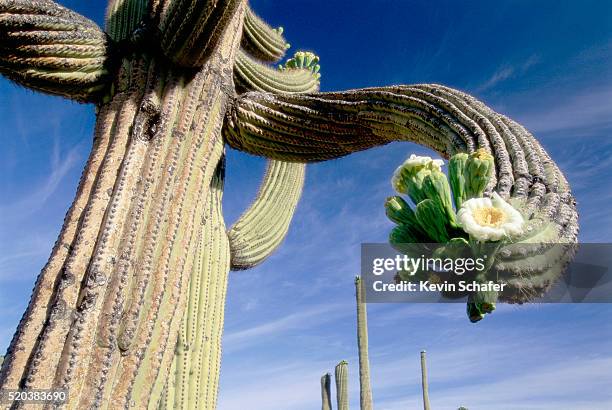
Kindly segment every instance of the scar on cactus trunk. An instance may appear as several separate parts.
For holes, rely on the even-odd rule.
[[[272,29],[247,8],[246,1],[110,0],[105,32],[93,22],[49,0],[0,0],[0,73],[26,87],[97,105],[97,119],[92,149],[73,202],[50,257],[37,280],[30,301],[1,365],[0,389],[65,388],[71,392],[67,408],[109,408],[173,406],[213,409],[216,403],[227,269],[247,269],[261,262],[280,244],[289,226],[304,181],[304,163],[331,159],[397,140],[418,142],[446,156],[483,147],[495,157],[497,168],[492,182],[499,193],[525,201],[527,210],[544,209],[557,224],[559,241],[575,241],[578,227],[575,203],[563,174],[527,130],[464,93],[438,85],[397,86],[318,94],[318,59],[310,53],[298,53],[277,71],[266,64],[280,60],[288,47],[280,29]],[[226,234],[218,202],[222,191],[224,144],[272,159],[256,201]]]

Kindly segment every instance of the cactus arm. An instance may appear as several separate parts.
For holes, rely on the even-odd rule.
[[[243,0],[169,0],[161,2],[159,6],[154,5],[155,20],[159,20],[160,45],[165,55],[178,65],[185,67],[201,67],[216,47],[226,28],[228,22],[234,15],[239,5],[243,3]]]
[[[279,245],[285,236],[301,195],[305,174],[305,165],[280,161],[269,161],[264,179],[254,202],[251,206],[237,221],[228,232],[231,250],[231,264],[232,270],[239,270],[248,269],[260,263],[272,253]]]
[[[424,410],[431,410],[429,399],[428,385],[428,381],[426,361],[426,352],[422,350],[420,355],[421,359],[421,368],[422,384],[422,388],[423,400]]]
[[[348,365],[347,361],[343,360],[335,367],[336,395],[337,393],[337,410],[349,410],[348,387]]]
[[[373,403],[370,379],[370,373],[368,351],[368,341],[367,318],[366,304],[364,297],[364,287],[358,275],[355,279],[357,312],[357,334],[359,357],[359,370],[360,392],[360,406],[361,410],[373,410]]]
[[[272,28],[248,8],[245,17],[241,45],[244,50],[254,57],[260,60],[270,62],[276,62],[283,58],[286,51],[290,46],[285,40],[282,35],[282,27],[275,29]]]
[[[224,133],[226,140],[232,147],[255,154],[286,161],[311,162],[332,159],[397,140],[412,141],[432,148],[446,157],[461,151],[471,152],[481,147],[491,152],[495,158],[497,169],[492,178],[492,186],[504,196],[510,195],[525,202],[527,215],[539,207],[560,226],[559,239],[564,242],[576,240],[578,227],[575,201],[561,172],[544,151],[532,135],[514,121],[494,112],[468,95],[439,85],[418,85],[362,89],[349,91],[313,94],[275,95],[269,93],[251,92],[238,96],[226,118]]]
[[[322,406],[322,410],[332,410],[331,397],[331,374],[327,373],[321,377],[321,386]]]
[[[132,34],[143,21],[147,14],[149,0],[110,0],[108,6],[106,16],[106,32],[110,38],[117,42],[129,39]]]
[[[277,93],[304,93],[317,91],[319,87],[319,75],[310,68],[294,68],[281,70],[272,68],[255,60],[243,51],[239,51],[234,68],[234,78],[238,88],[244,90],[250,90]]]
[[[94,22],[50,0],[33,1],[27,0],[0,0],[0,74],[22,85],[43,92],[62,96],[81,102],[96,102],[110,83],[110,47],[105,34]]]

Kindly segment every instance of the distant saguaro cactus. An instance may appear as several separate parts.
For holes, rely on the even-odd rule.
[[[421,364],[422,388],[423,402],[424,406],[424,410],[431,410],[429,398],[429,391],[428,380],[426,360],[426,352],[422,350],[420,354]]]
[[[361,410],[373,410],[373,403],[370,376],[369,356],[368,335],[366,302],[364,295],[364,288],[361,279],[358,275],[355,279],[357,315],[357,334],[359,357],[359,370],[360,392],[360,406]]]
[[[321,377],[321,390],[322,406],[322,410],[332,410],[331,397],[331,374],[327,373]]]
[[[337,364],[335,371],[336,393],[337,397],[337,410],[349,410],[348,382],[348,362],[344,360]]]
[[[578,226],[575,204],[564,176],[527,130],[464,93],[438,85],[397,86],[317,94],[319,76],[316,56],[298,52],[280,71],[264,64],[280,60],[288,47],[280,29],[272,29],[248,8],[245,0],[109,0],[105,32],[93,22],[49,0],[0,0],[0,73],[26,87],[97,105],[97,118],[93,146],[73,202],[50,257],[37,280],[29,304],[10,345],[0,372],[0,389],[67,388],[70,392],[69,408],[128,407],[132,405],[212,409],[216,406],[227,277],[229,269],[245,269],[260,263],[279,245],[287,230],[303,186],[304,163],[331,159],[400,139],[429,146],[444,155],[483,148],[495,155],[497,192],[524,199],[531,210],[540,208],[555,218],[559,237],[575,241]],[[272,159],[255,203],[227,233],[219,204],[223,190],[225,145]]]

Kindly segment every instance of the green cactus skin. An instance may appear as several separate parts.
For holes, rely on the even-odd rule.
[[[262,262],[266,258],[279,246],[288,231],[291,220],[300,198],[304,182],[305,168],[303,164],[271,160],[268,164],[263,182],[253,204],[236,222],[228,232],[231,249],[231,264],[232,270],[242,270],[251,268]]]
[[[331,377],[330,373],[327,373],[321,377],[321,390],[322,406],[322,410],[332,410],[331,395]]]
[[[63,96],[72,99],[83,102],[95,101],[104,91],[110,81],[108,56],[110,51],[105,33],[93,22],[49,0],[5,0],[0,3],[0,37],[2,41],[0,53],[0,73],[13,80],[35,90]]]
[[[348,385],[348,362],[344,360],[336,365],[335,370],[336,393],[337,397],[337,410],[349,410]]]
[[[355,278],[357,313],[357,336],[359,356],[359,370],[360,392],[360,410],[373,410],[373,402],[370,378],[370,373],[368,339],[367,316],[366,304],[364,296],[364,287],[359,276]]]
[[[159,2],[161,6],[157,12],[160,17],[160,21],[158,29],[160,33],[160,45],[166,56],[179,65],[185,67],[201,67],[210,56],[228,24],[229,19],[235,14],[236,8],[244,1],[238,0],[222,0],[218,1],[210,0],[195,1],[169,0]]]
[[[117,42],[127,40],[131,37],[138,26],[147,15],[148,4],[148,0],[110,0],[107,8],[106,21],[106,32],[110,38]]]
[[[314,162],[338,157],[395,140],[413,141],[431,147],[445,156],[483,148],[492,153],[497,166],[489,184],[502,194],[523,202],[527,217],[538,211],[556,223],[552,235],[563,242],[575,242],[578,228],[576,209],[567,181],[537,141],[522,127],[464,93],[437,85],[397,86],[336,93],[297,94],[318,80],[316,59],[307,53],[298,54],[275,75],[249,60],[249,71],[240,87],[259,90],[239,95],[233,77],[239,77],[238,49],[262,61],[278,61],[288,47],[279,30],[273,30],[248,10],[244,0],[201,1],[165,0],[114,0],[109,4],[105,33],[89,20],[49,0],[0,0],[0,73],[18,83],[37,90],[97,105],[97,118],[93,146],[73,202],[50,257],[37,279],[31,299],[0,368],[0,388],[67,388],[71,393],[67,409],[135,406],[152,408],[169,403],[182,403],[182,407],[212,409],[216,401],[225,280],[231,257],[213,256],[227,247],[233,252],[248,248],[254,250],[243,265],[258,263],[280,243],[290,216],[267,228],[268,213],[256,203],[268,201],[262,196],[253,205],[252,227],[241,227],[241,233],[265,232],[265,241],[241,248],[239,235],[223,240],[206,230],[213,225],[224,231],[220,213],[203,229],[201,222],[214,202],[211,183],[222,159],[225,144],[281,162]],[[302,185],[296,168],[285,166],[286,174],[266,192],[297,192]],[[533,278],[532,289],[545,282],[552,268]],[[189,343],[204,334],[211,339],[205,344]],[[346,376],[336,379],[346,394]],[[337,367],[337,376],[346,375],[347,365]],[[210,270],[197,265],[206,259]],[[297,203],[299,195],[292,195],[290,203]]]
[[[275,30],[269,26],[252,11],[248,8],[244,21],[244,30],[241,45],[245,51],[257,59],[267,62],[276,62],[283,58],[286,51],[290,46],[285,40],[282,35],[283,31],[282,26]]]
[[[426,351],[422,350],[420,354],[421,364],[422,387],[423,399],[424,410],[431,410],[429,398],[429,391],[428,380],[426,360]]]
[[[230,257],[229,244],[225,231],[221,208],[221,200],[223,189],[223,174],[222,168],[217,177],[213,179],[209,193],[211,197],[201,221],[201,229],[198,240],[199,244],[195,255],[196,260],[189,285],[189,296],[177,342],[170,375],[166,383],[166,389],[159,408],[168,409],[178,408],[185,409],[216,409],[221,353],[220,347],[224,318],[224,309]]]
[[[237,57],[234,69],[235,74],[234,78],[239,91],[244,90],[249,90],[270,92],[277,93],[303,93],[317,91],[319,87],[319,74],[314,72],[309,68],[274,69],[255,60],[246,53],[241,51]]]

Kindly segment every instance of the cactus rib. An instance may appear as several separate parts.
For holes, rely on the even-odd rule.
[[[257,16],[252,10],[248,9],[245,16],[241,46],[247,53],[260,60],[268,62],[276,62],[283,58],[286,51],[289,47],[282,35],[282,28],[274,29]]]
[[[26,0],[0,0],[0,35],[3,39],[0,49],[0,73],[20,84],[39,91],[62,96],[81,102],[97,102],[111,82],[110,71],[111,49],[104,32],[92,21],[49,0],[34,1]]]
[[[285,236],[300,198],[304,182],[305,172],[305,164],[291,163],[273,160],[268,162],[263,182],[253,203],[234,224],[228,232],[232,253],[231,262],[232,270],[239,270],[248,269],[262,262],[278,247]]]
[[[541,178],[539,173],[530,177],[528,202],[532,204],[545,200],[549,216],[564,216],[555,219],[561,226],[559,239],[563,242],[576,240],[577,228],[575,203],[567,184],[557,182],[565,180],[560,171],[547,157],[533,136],[498,114],[472,102],[468,105],[478,106],[478,112],[467,108],[466,102],[474,99],[460,92],[436,85],[419,85],[415,86],[398,86],[316,94],[274,95],[268,93],[250,92],[237,97],[228,116],[224,132],[227,142],[235,148],[255,154],[286,161],[309,162],[335,158],[396,140],[409,140],[436,149],[445,157],[463,149],[471,152],[480,147],[489,151],[500,164],[493,176],[496,191],[513,192],[513,164],[506,148],[518,135],[528,143],[513,148],[515,158],[521,149],[526,158],[534,154],[542,164],[546,164],[551,178]],[[498,121],[504,122],[513,135],[509,139],[492,125]],[[422,122],[428,122],[428,129],[421,126]]]
[[[304,93],[317,91],[319,86],[319,81],[316,74],[309,69],[290,69],[280,70],[272,68],[255,60],[242,51],[239,51],[234,68],[234,78],[239,89],[279,93]]]
[[[201,67],[214,50],[223,34],[228,22],[242,2],[241,0],[221,0],[217,1],[209,0],[200,1],[196,0],[171,0],[163,3],[165,8],[158,10],[159,16],[160,45],[166,56],[179,65],[185,67]]]

